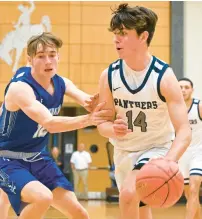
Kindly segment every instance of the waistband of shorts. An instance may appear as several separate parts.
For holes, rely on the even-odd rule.
[[[89,169],[87,168],[83,169],[76,169],[76,171],[84,171]]]
[[[16,152],[7,150],[4,150],[0,151],[0,157],[3,157],[13,159],[25,159],[33,157],[37,155],[38,154],[40,153],[38,152],[27,152],[29,153],[23,152]]]

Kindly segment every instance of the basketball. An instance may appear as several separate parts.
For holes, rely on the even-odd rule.
[[[146,204],[154,208],[166,208],[170,207],[176,203],[180,198],[183,192],[184,186],[184,180],[176,162],[163,159],[159,157],[159,159],[152,160],[147,164],[143,166],[137,175],[136,188],[141,201]]]

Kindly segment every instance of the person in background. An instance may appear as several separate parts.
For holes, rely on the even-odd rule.
[[[71,166],[73,172],[74,180],[74,186],[75,194],[79,195],[78,194],[78,190],[79,182],[81,180],[84,186],[84,200],[87,200],[88,198],[88,172],[89,166],[92,161],[91,156],[89,152],[85,151],[85,145],[84,143],[80,143],[78,146],[77,151],[75,151],[72,155],[70,160]]]
[[[190,145],[182,156],[179,161],[179,166],[182,173],[184,177],[184,182],[185,186],[184,190],[187,201],[186,206],[186,214],[185,219],[202,219],[200,201],[199,199],[200,195],[200,190],[202,179],[202,139],[201,135],[202,131],[202,105],[200,100],[193,97],[192,96],[194,89],[193,82],[188,78],[180,78],[179,81],[185,103],[186,103],[188,115],[189,122],[192,129],[192,140]]]
[[[62,164],[63,164],[60,151],[59,146],[59,135],[60,134],[56,133],[52,135],[52,144],[50,150],[52,156],[55,161],[60,168],[61,170],[62,168]]]

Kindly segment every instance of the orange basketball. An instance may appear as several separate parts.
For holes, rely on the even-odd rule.
[[[160,208],[158,207],[165,208],[170,207],[176,203],[180,198],[183,192],[184,186],[184,180],[182,175],[178,168],[178,164],[173,161],[169,161],[162,158],[152,160],[147,164],[143,166],[137,175],[136,184],[137,191],[141,201],[146,204],[154,208]]]

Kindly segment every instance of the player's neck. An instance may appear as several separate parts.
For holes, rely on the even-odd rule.
[[[191,98],[185,101],[187,108],[188,109],[190,109],[191,106],[193,101],[193,98]]]
[[[123,60],[126,62],[126,63],[132,70],[137,71],[141,71],[145,69],[148,65],[150,62],[152,57],[150,53],[149,55],[149,52],[148,52],[141,54],[140,53],[133,55],[135,56],[129,57]]]
[[[44,88],[46,89],[50,86],[51,82],[51,78],[44,77],[40,75],[40,76],[37,74],[33,72],[31,73],[33,78],[35,78],[33,79],[39,83],[37,84],[39,84]]]

